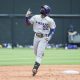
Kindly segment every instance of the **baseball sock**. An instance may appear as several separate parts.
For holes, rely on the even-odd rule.
[[[40,65],[38,62],[35,62],[33,69],[39,70],[38,69]]]

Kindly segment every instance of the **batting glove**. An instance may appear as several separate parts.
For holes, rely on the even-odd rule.
[[[52,37],[52,35],[47,36],[49,37],[45,37],[46,42],[47,41],[50,41]]]
[[[32,12],[31,13],[30,9],[29,7],[28,11],[27,11],[25,16],[27,17],[31,16]]]
[[[50,40],[50,37],[45,37],[45,40],[48,41]]]

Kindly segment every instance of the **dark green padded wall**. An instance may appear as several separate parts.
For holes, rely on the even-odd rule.
[[[46,4],[50,5],[51,9],[51,14],[80,14],[80,0],[0,0],[0,14],[25,14],[28,8],[32,8],[31,9],[33,13],[34,14],[38,14],[40,10],[40,6],[44,4]],[[33,40],[33,37],[34,33],[32,29],[32,26],[30,26],[30,27],[26,25],[25,21],[25,17],[24,16],[22,17],[14,17],[13,19],[10,17],[1,17],[0,15],[0,43],[6,42],[10,42],[11,44],[12,40],[12,38],[14,43],[25,44],[32,44]],[[51,17],[54,18],[55,21],[57,26],[55,34],[53,38],[50,42],[51,43],[66,43],[67,32],[68,28],[71,24],[75,27],[78,32],[80,32],[80,18],[60,18],[56,17],[58,18]]]

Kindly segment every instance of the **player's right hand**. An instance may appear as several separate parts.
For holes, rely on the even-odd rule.
[[[27,11],[25,16],[27,17],[31,16],[32,12],[31,13],[30,7]]]

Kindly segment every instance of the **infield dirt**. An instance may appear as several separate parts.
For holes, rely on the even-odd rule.
[[[0,80],[80,80],[80,74],[72,74],[74,75],[70,74],[63,74],[62,71],[67,70],[71,70],[69,69],[74,70],[76,70],[80,72],[80,65],[41,65],[36,76],[34,78],[32,75],[32,67],[34,66],[0,66]]]

